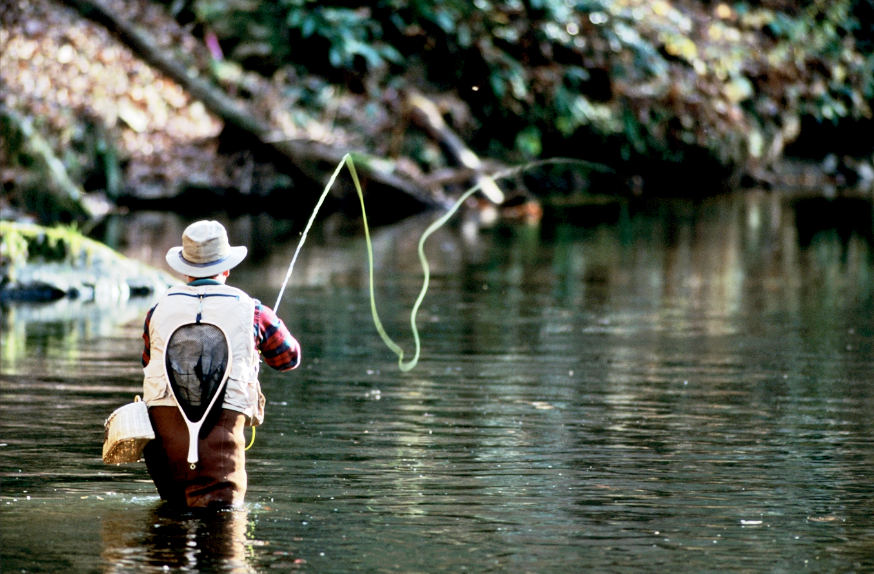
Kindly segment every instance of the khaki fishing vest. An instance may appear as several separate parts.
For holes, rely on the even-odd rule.
[[[223,408],[243,413],[252,427],[263,423],[265,400],[261,392],[258,376],[260,358],[255,344],[254,321],[255,301],[240,289],[224,285],[186,286],[172,287],[154,310],[149,324],[150,350],[150,362],[144,369],[144,400],[148,406],[177,406],[166,371],[165,356],[166,345],[174,331],[183,325],[198,322],[213,324],[220,328],[229,340],[232,358],[224,399]]]

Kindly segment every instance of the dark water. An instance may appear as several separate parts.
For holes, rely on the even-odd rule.
[[[290,374],[262,373],[268,417],[249,453],[249,492],[244,510],[214,514],[179,514],[162,507],[142,464],[107,467],[100,460],[103,419],[140,389],[141,318],[149,303],[55,313],[26,306],[4,310],[0,430],[2,568],[4,572],[583,572],[873,572],[874,568],[874,258],[869,232],[799,229],[793,208],[766,195],[750,194],[622,212],[613,223],[585,228],[561,225],[473,231],[464,224],[437,233],[427,245],[434,278],[419,319],[423,347],[421,363],[403,375],[375,332],[370,316],[363,242],[319,230],[305,248],[279,312],[304,345],[304,366]],[[376,238],[378,300],[385,327],[410,351],[408,314],[420,286],[415,245],[429,218],[380,230]],[[234,241],[257,241],[249,262],[230,280],[272,305],[292,252],[296,227],[265,243],[267,220],[251,218],[228,222]],[[174,244],[185,223],[144,215],[121,222],[133,255],[157,261]]]

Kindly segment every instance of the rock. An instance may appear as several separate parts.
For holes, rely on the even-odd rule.
[[[65,298],[82,301],[123,302],[132,297],[147,297],[161,293],[180,281],[171,274],[125,257],[102,244],[87,238],[68,228],[50,228],[24,223],[0,222],[0,301],[54,301]]]

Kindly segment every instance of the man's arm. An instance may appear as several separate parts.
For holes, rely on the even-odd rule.
[[[255,324],[257,336],[256,343],[267,365],[279,371],[286,371],[296,368],[300,362],[301,351],[299,343],[290,333],[284,324],[268,306],[258,303],[255,310]]]
[[[144,368],[150,363],[150,337],[149,333],[151,317],[157,305],[148,310],[144,323],[144,330],[143,334],[144,344],[144,348],[142,356],[142,362]]]

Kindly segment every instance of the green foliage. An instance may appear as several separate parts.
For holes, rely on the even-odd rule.
[[[382,29],[380,22],[372,18],[371,10],[367,5],[357,7],[329,6],[313,0],[281,0],[277,2],[259,2],[243,0],[197,0],[192,4],[198,20],[232,46],[231,56],[243,59],[254,54],[266,56],[276,68],[291,60],[320,62],[312,55],[320,53],[326,48],[327,62],[334,68],[350,68],[356,65],[356,58],[362,58],[367,69],[376,69],[389,63],[401,63],[404,59],[395,47],[381,41]],[[301,52],[308,54],[301,59]]]
[[[13,281],[17,279],[18,270],[31,263],[63,263],[71,265],[87,265],[96,251],[107,252],[108,248],[83,236],[72,226],[59,225],[54,227],[47,227],[34,224],[0,221],[0,282]]]
[[[311,0],[192,0],[198,22],[216,33],[232,57],[243,61],[248,53],[266,54],[273,70],[292,63],[303,74],[325,76],[330,82],[347,81],[351,74],[370,74],[382,88],[399,85],[396,79],[414,71],[436,91],[454,91],[468,101],[479,129],[476,140],[480,148],[494,150],[495,143],[524,157],[534,157],[573,142],[583,155],[589,141],[609,142],[597,150],[601,160],[633,161],[637,158],[680,161],[703,150],[722,165],[767,161],[770,152],[795,137],[799,117],[812,116],[825,121],[872,117],[870,103],[874,94],[874,38],[868,0],[813,0],[783,12],[753,0],[735,3],[676,3],[666,0],[349,0],[329,5]]]
[[[290,28],[299,32],[303,39],[318,36],[328,41],[328,57],[330,64],[336,68],[354,66],[355,56],[361,56],[370,68],[380,67],[388,61],[399,64],[402,60],[400,53],[392,46],[376,41],[381,35],[381,27],[378,22],[371,19],[369,10],[365,8],[354,9],[323,7],[320,3],[298,1],[284,3],[289,9],[285,20]]]
[[[47,227],[31,224],[0,221],[0,258],[5,264],[20,265],[35,261],[76,263],[91,256],[95,243],[80,234],[74,226],[63,226]]]
[[[541,131],[533,126],[528,126],[518,133],[516,137],[515,147],[527,158],[531,159],[539,157],[542,151]]]

